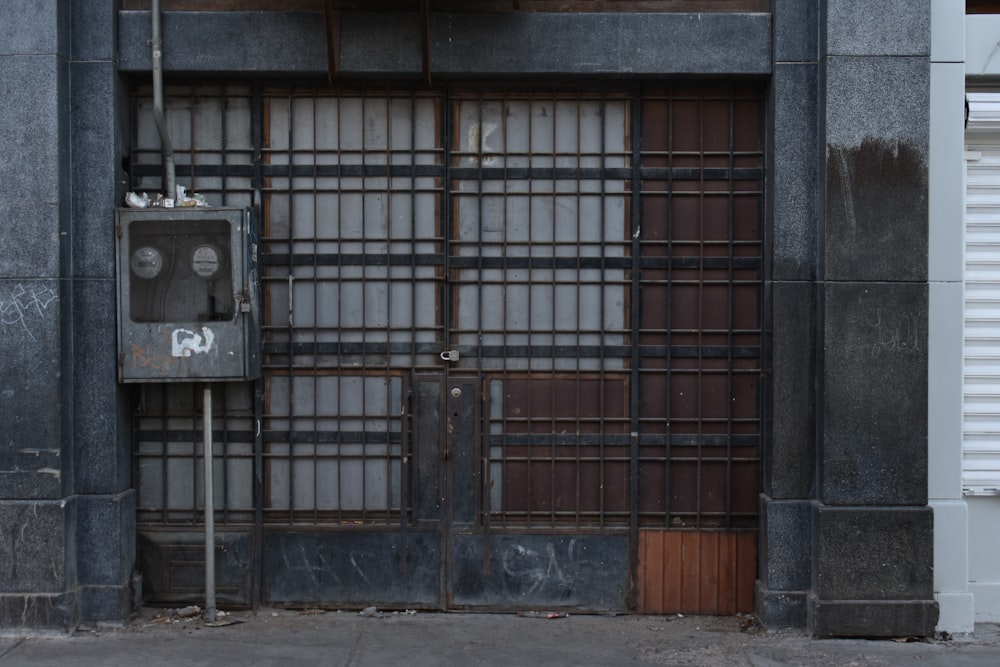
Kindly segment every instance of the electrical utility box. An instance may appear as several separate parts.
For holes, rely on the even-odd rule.
[[[166,209],[121,209],[116,212],[119,349],[119,381],[127,382],[237,381],[254,379],[260,374],[259,282],[256,251],[249,209],[195,207]]]

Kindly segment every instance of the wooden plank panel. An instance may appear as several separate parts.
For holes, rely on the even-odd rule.
[[[681,606],[682,576],[681,557],[682,553],[681,542],[682,533],[675,531],[662,531],[662,542],[664,569],[664,578],[665,584],[663,598],[663,613],[670,613],[670,610],[679,610]]]
[[[663,559],[664,551],[663,547],[664,537],[662,531],[654,531],[646,530],[639,533],[637,583],[638,590],[637,609],[640,613],[664,613],[664,603],[663,599],[666,586],[664,579],[665,569]]]
[[[716,532],[700,532],[698,563],[699,592],[697,613],[718,614],[719,582],[719,549],[720,533]]]
[[[751,531],[687,531],[646,529],[639,532],[637,583],[637,609],[638,613],[657,614],[682,613],[724,615],[752,612],[757,563],[757,534]]]
[[[754,591],[757,567],[757,534],[753,532],[738,532],[737,536],[738,552],[737,567],[737,611],[741,613],[748,613],[753,611],[754,605]]]
[[[738,584],[736,574],[738,564],[737,545],[737,535],[733,533],[724,533],[721,538],[718,558],[719,580],[718,615],[730,615],[736,613],[737,607],[737,592]]]
[[[700,552],[702,533],[698,532],[681,532],[681,598],[680,611],[684,613],[697,613],[700,607],[700,598],[699,594],[700,582]]]

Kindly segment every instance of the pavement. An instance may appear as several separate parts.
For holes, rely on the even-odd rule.
[[[180,618],[174,610],[145,609],[128,627],[82,629],[70,636],[0,637],[0,667],[30,665],[34,667],[117,666],[322,665],[353,667],[400,665],[411,667],[536,665],[540,667],[666,665],[774,667],[790,666],[835,667],[878,665],[912,665],[924,667],[1000,666],[1000,624],[980,624],[973,635],[931,640],[814,639],[799,631],[765,632],[755,627],[749,617],[601,615],[509,614],[407,612],[292,610],[265,609],[258,612],[234,612],[217,618],[230,625],[210,626],[199,616]]]

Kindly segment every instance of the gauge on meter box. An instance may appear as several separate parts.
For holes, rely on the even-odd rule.
[[[130,261],[130,266],[133,273],[140,278],[149,280],[158,276],[162,269],[163,265],[163,261],[161,253],[155,248],[148,246],[144,246],[135,250],[132,254]]]
[[[203,244],[195,247],[192,252],[191,259],[191,267],[193,272],[198,276],[204,279],[209,279],[218,277],[224,268],[224,263],[223,258],[219,250],[216,246],[208,244]]]

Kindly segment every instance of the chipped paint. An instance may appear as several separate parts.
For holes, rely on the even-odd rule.
[[[171,356],[176,357],[189,357],[193,354],[202,354],[207,353],[211,350],[215,335],[210,328],[205,327],[201,327],[201,334],[199,334],[187,329],[177,329],[172,332],[171,339]]]

